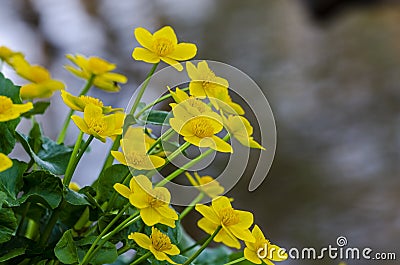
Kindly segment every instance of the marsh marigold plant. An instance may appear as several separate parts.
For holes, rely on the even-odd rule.
[[[235,199],[223,196],[228,189],[217,176],[206,174],[201,170],[193,172],[194,166],[212,153],[221,152],[225,158],[236,153],[235,140],[246,147],[265,150],[246,117],[242,105],[233,100],[228,79],[213,69],[205,60],[197,63],[184,62],[195,57],[198,47],[192,43],[179,41],[173,27],[165,26],[152,32],[141,27],[134,30],[134,35],[140,47],[133,47],[132,59],[150,64],[149,73],[127,109],[107,104],[107,99],[94,98],[91,89],[96,88],[109,92],[119,92],[129,78],[113,63],[100,57],[68,53],[65,69],[81,80],[83,88],[69,87],[67,83],[53,78],[49,70],[42,66],[30,63],[22,52],[0,45],[0,69],[7,68],[27,81],[16,85],[0,72],[0,263],[5,265],[48,264],[95,265],[106,264],[137,264],[230,265],[245,262],[270,264],[284,260],[287,256],[259,256],[262,246],[281,249],[268,241],[257,225],[253,225],[254,218],[251,212],[234,208]],[[187,83],[181,83],[180,87],[162,84],[165,94],[148,104],[142,98],[157,69],[163,63],[172,66],[171,70],[187,75]],[[48,119],[38,117],[47,113],[51,97],[58,97],[63,104],[54,107],[67,112],[57,139],[45,136],[42,126]],[[190,186],[192,201],[179,208],[173,205],[174,199],[181,195],[170,188],[177,184]],[[204,239],[196,241],[186,233],[185,227],[189,220],[182,221],[195,209],[201,216],[191,228],[205,235]],[[83,174],[76,168],[88,166],[88,160],[93,171]],[[78,182],[95,177],[94,183],[81,187]],[[217,250],[209,246],[212,241],[222,244]],[[95,160],[83,159],[90,152]],[[22,151],[27,153],[21,158],[15,157]],[[101,152],[95,152],[100,145],[104,147]],[[191,151],[200,148],[201,154]],[[59,124],[45,124],[56,128]],[[195,156],[187,161],[190,155]]]

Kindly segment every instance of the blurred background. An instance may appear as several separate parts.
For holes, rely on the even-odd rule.
[[[242,70],[258,83],[268,98],[276,119],[278,136],[276,157],[267,179],[260,188],[251,193],[247,191],[252,167],[229,195],[235,197],[235,207],[252,211],[256,221],[274,243],[286,248],[336,245],[337,236],[346,236],[350,247],[370,247],[376,251],[395,252],[399,260],[400,224],[400,7],[399,1],[301,0],[246,1],[234,0],[156,0],[152,1],[140,0],[99,1],[81,0],[56,1],[46,0],[1,0],[0,44],[25,53],[30,62],[48,67],[55,78],[65,80],[69,91],[78,94],[84,81],[76,79],[62,67],[67,61],[64,55],[68,53],[100,56],[118,64],[118,70],[130,79],[119,94],[109,94],[92,88],[90,95],[102,98],[107,105],[125,108],[136,87],[144,80],[151,66],[131,60],[131,52],[137,44],[133,36],[133,29],[141,25],[153,32],[164,25],[174,26],[180,40],[198,44],[198,59],[209,59],[224,62]],[[91,152],[79,165],[75,180],[82,185],[89,185],[97,175],[109,146],[94,140]],[[51,99],[55,103],[42,119],[45,134],[55,140],[67,111],[58,94]],[[192,236],[199,238],[205,236],[194,224],[199,215],[194,214],[184,223]],[[299,261],[285,261],[280,264],[338,264],[339,260]],[[350,261],[346,264],[398,264],[398,261]],[[67,143],[72,144],[77,134],[76,126],[71,126]],[[6,75],[21,85],[21,81],[6,69]],[[23,154],[16,149],[15,155]]]

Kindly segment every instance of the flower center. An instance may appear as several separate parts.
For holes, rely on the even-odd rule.
[[[4,113],[10,109],[12,108],[13,104],[13,103],[10,98],[9,98],[5,96],[0,96],[0,113]]]
[[[233,208],[227,207],[228,208],[224,208],[220,211],[221,221],[223,225],[228,226],[234,225],[239,223],[239,215]]]
[[[169,54],[173,52],[174,51],[174,47],[172,43],[169,39],[163,38],[158,38],[160,39],[156,39],[154,42],[153,48],[156,53],[160,56],[164,56]]]
[[[106,131],[107,127],[106,123],[101,119],[91,119],[87,125],[89,125],[87,126],[96,132],[96,133],[101,134],[105,131]]]
[[[148,193],[148,203],[152,208],[156,208],[161,206],[165,204],[166,199],[164,195],[164,194],[159,191],[155,190],[154,190],[150,193]]]
[[[78,98],[86,105],[93,104],[100,107],[103,107],[103,102],[96,98],[95,98],[88,96],[83,95]]]
[[[209,118],[201,117],[198,118],[192,121],[192,131],[197,137],[202,138],[210,137],[214,135],[214,129],[211,122]]]
[[[172,248],[172,245],[169,237],[158,230],[159,229],[154,228],[150,237],[152,242],[153,247],[158,251],[162,252],[163,251],[168,250]]]
[[[143,163],[146,159],[146,154],[141,153],[133,151],[132,151],[127,154],[126,153],[128,163],[129,163],[135,166],[142,165]]]

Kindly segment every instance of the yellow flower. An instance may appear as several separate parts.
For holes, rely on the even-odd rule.
[[[30,102],[23,104],[13,104],[12,100],[9,98],[5,96],[0,95],[0,122],[4,122],[18,118],[21,114],[26,112],[32,109],[33,107],[32,103]]]
[[[93,85],[103,90],[110,92],[116,92],[120,90],[118,83],[122,83],[123,84],[127,82],[127,78],[124,75],[112,72],[116,67],[116,65],[98,57],[91,57],[87,58],[79,54],[75,56],[71,55],[66,55],[66,57],[78,67],[78,69],[68,65],[64,67],[72,73],[79,77],[87,80],[93,75],[95,76],[93,81]]]
[[[221,186],[218,181],[217,181],[213,178],[210,176],[204,176],[200,177],[198,173],[194,172],[195,179],[187,172],[185,172],[185,174],[189,180],[192,185],[196,187],[202,192],[203,192],[209,196],[210,198],[214,198],[220,195],[224,192],[224,187]]]
[[[12,65],[12,58],[17,55],[22,56],[22,53],[13,51],[7,47],[5,46],[0,46],[0,60],[5,62],[10,65]]]
[[[145,175],[140,175],[132,178],[135,180],[131,182],[131,191],[134,190],[133,194],[130,194],[129,199],[131,204],[140,210],[140,215],[144,223],[148,226],[152,226],[158,223],[164,224],[173,228],[175,227],[175,220],[178,220],[178,216],[176,212],[168,206],[169,204],[171,196],[168,190],[164,187],[159,187],[153,188],[151,182]]]
[[[152,233],[150,237],[145,234],[136,232],[132,233],[128,236],[129,239],[133,239],[139,246],[150,251],[158,261],[167,261],[172,264],[177,264],[173,261],[172,261],[168,255],[174,256],[179,254],[181,252],[176,245],[172,244],[170,238],[156,228],[152,226]]]
[[[250,242],[255,242],[255,239],[249,230],[249,228],[253,223],[253,214],[249,212],[237,210],[232,208],[229,198],[223,196],[212,199],[212,205],[208,206],[199,204],[196,205],[195,209],[203,215],[204,217],[197,222],[198,226],[207,233],[211,234],[216,230],[218,226],[223,226],[214,239],[215,242],[221,242],[227,246],[239,249],[241,246],[238,239]]]
[[[242,145],[253,148],[257,148],[260,149],[265,150],[265,148],[255,141],[251,135],[253,134],[253,128],[250,123],[246,118],[242,116],[238,116],[230,115],[227,118],[222,115],[222,118],[224,125],[227,129],[230,134],[239,141]]]
[[[273,261],[283,261],[287,259],[288,255],[279,246],[271,244],[265,237],[259,227],[256,224],[251,232],[255,239],[255,242],[251,242],[245,241],[246,246],[244,250],[244,257],[251,262],[256,264],[260,264],[264,263],[270,265],[274,265]]]
[[[118,183],[114,184],[114,189],[122,196],[130,200],[132,197],[134,193],[135,183],[135,178],[131,178],[129,188],[122,184]],[[132,202],[131,203],[132,205]]]
[[[209,106],[197,98],[190,96],[187,94],[182,90],[177,87],[174,93],[170,88],[168,88],[171,95],[176,103],[170,103],[171,108],[173,109],[177,106],[179,108],[175,111],[182,112],[186,112],[189,114],[188,117],[193,117],[202,113],[209,112],[213,111],[212,110]]]
[[[225,112],[234,114],[243,115],[244,111],[242,107],[238,104],[233,102],[229,94],[228,90],[229,84],[227,80],[223,78],[216,76],[214,72],[210,69],[206,61],[198,62],[197,68],[193,63],[187,61],[186,66],[187,72],[191,81],[189,85],[189,91],[192,96],[199,97],[203,98],[208,97],[213,106],[218,110],[222,109]]]
[[[75,123],[80,130],[85,133],[93,136],[103,142],[105,142],[107,137],[113,138],[118,135],[122,134],[122,128],[125,116],[125,114],[121,112],[116,112],[118,113],[108,115],[104,115],[101,107],[91,104],[85,106],[83,119],[75,114],[71,118]]]
[[[13,164],[11,159],[7,158],[9,157],[2,153],[0,153],[0,172],[2,172],[12,167]]]
[[[63,83],[57,80],[52,79],[50,74],[48,70],[41,66],[35,65],[31,65],[21,56],[15,56],[12,60],[13,67],[18,75],[32,83],[27,84],[22,86],[20,90],[20,94],[22,99],[26,99],[45,98],[51,97],[55,91],[61,90],[65,87]]]
[[[86,106],[90,104],[92,104],[101,107],[104,114],[111,113],[109,112],[123,111],[123,109],[121,108],[116,108],[114,109],[110,106],[104,106],[102,101],[96,98],[95,98],[88,96],[82,95],[78,97],[74,96],[66,91],[64,90],[62,91],[61,92],[61,96],[65,104],[72,109],[78,111],[83,112]]]
[[[161,60],[177,69],[179,71],[183,70],[182,65],[177,61],[182,61],[191,59],[196,55],[197,49],[196,44],[186,43],[178,43],[176,35],[173,29],[169,26],[166,26],[152,34],[147,30],[143,28],[136,28],[134,33],[137,40],[143,47],[136,47],[131,56],[136,60],[143,61],[149,63],[157,63]]]
[[[214,134],[219,133],[223,128],[221,117],[217,113],[213,112],[205,112],[195,116],[191,113],[187,111],[185,107],[181,107],[175,106],[173,110],[174,117],[169,120],[171,127],[178,133],[184,136],[184,140],[196,146],[203,147],[208,147],[221,152],[233,152],[232,147],[226,142]],[[185,102],[179,104],[179,105],[184,104],[188,101],[183,101]]]
[[[154,141],[144,133],[143,128],[137,127],[129,127],[122,140],[121,141],[121,145],[123,152],[116,151],[112,151],[111,153],[113,157],[123,164],[139,170],[149,170],[163,166],[165,164],[165,160],[159,156],[153,155],[148,155],[147,152],[151,146],[150,142]]]

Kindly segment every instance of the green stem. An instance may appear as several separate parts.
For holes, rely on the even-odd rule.
[[[114,218],[99,235],[95,240],[84,257],[80,265],[87,265],[90,260],[92,256],[95,252],[94,251],[97,245],[102,238],[108,231],[118,220],[130,206],[129,202]]]
[[[113,191],[110,199],[106,207],[105,212],[107,212],[111,210],[112,208],[112,206],[118,195],[118,194],[113,188]],[[131,178],[129,178],[131,174],[129,170],[128,173],[124,176],[123,183],[121,184],[126,185],[128,181]]]
[[[80,147],[83,137],[83,133],[81,130],[80,132],[77,139],[72,153],[70,159],[65,173],[63,183],[67,188],[71,181],[74,169],[75,160],[76,160]]]
[[[247,259],[244,257],[239,258],[237,259],[224,264],[225,265],[232,265],[243,261]]]
[[[217,227],[217,228],[214,232],[195,253],[182,265],[188,265],[198,257],[210,243],[219,232],[222,228],[221,224],[220,226]]]
[[[83,155],[86,151],[91,142],[93,141],[94,137],[93,135],[90,135],[88,139],[87,139],[85,143],[82,147],[80,152],[79,152],[75,163],[77,164],[75,166],[74,164],[75,168],[82,157]]]
[[[59,214],[60,214],[64,204],[64,201],[62,201],[58,207],[53,211],[49,220],[44,231],[40,237],[39,246],[44,247],[47,242],[52,232],[54,227],[58,220]]]
[[[184,165],[173,172],[165,178],[158,183],[157,182],[156,187],[164,186],[166,184],[182,173],[187,170],[191,167],[199,162],[214,151],[213,149],[209,149],[203,153],[189,162]],[[224,141],[228,141],[230,137],[230,136],[228,133],[223,139]]]
[[[119,256],[125,253],[126,252],[131,249],[131,246],[128,244],[125,245],[119,249],[117,251],[118,256]]]
[[[28,212],[31,202],[27,202],[24,209],[22,214],[21,217],[16,233],[16,235],[19,235],[20,234],[22,229],[24,225],[25,220],[27,212]]]
[[[60,144],[61,144],[64,142],[67,130],[69,126],[71,119],[72,114],[73,116],[74,110],[71,109],[68,114],[65,120],[61,131],[57,139],[57,143]],[[85,95],[89,90],[93,84],[95,76],[96,75],[91,75],[91,76],[87,81],[84,87],[80,93],[79,96]]]
[[[192,245],[182,250],[180,254],[182,255],[187,252],[199,245],[203,244],[208,238],[208,236],[205,237],[199,240]]]
[[[181,212],[179,216],[179,220],[182,220],[186,215],[192,211],[196,204],[200,202],[204,197],[204,193],[202,191],[185,209]]]
[[[143,261],[147,259],[151,254],[150,250],[149,252],[148,252],[142,256],[140,257],[136,260],[129,264],[131,265],[135,265],[139,264]]]
[[[146,153],[149,154],[155,149],[157,145],[161,143],[161,141],[166,141],[173,135],[174,131],[172,128],[169,128],[166,132],[159,137],[151,146]]]

